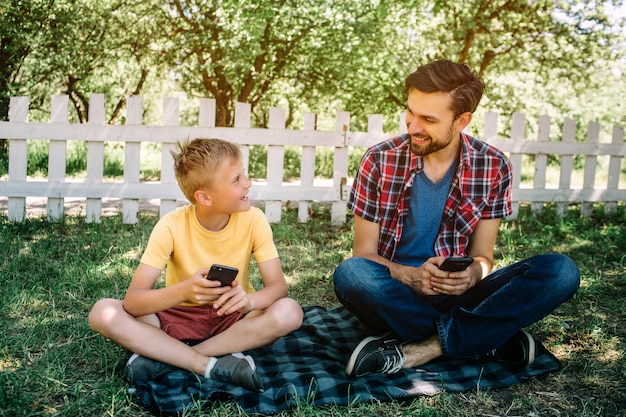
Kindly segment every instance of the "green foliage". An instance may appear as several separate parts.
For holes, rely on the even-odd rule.
[[[66,165],[66,171],[67,175],[76,175],[80,173],[84,173],[86,171],[87,151],[87,143],[83,141],[71,141],[68,142],[66,158],[67,158]]]
[[[3,62],[0,66],[0,120],[8,120],[8,113],[9,97],[18,93],[21,88],[21,83],[16,77],[22,66],[24,59],[38,46],[42,29],[46,25],[48,1],[42,0],[21,1],[17,0],[3,0],[0,4],[0,62]]]
[[[156,34],[160,29],[158,16],[154,14],[152,5],[137,1],[120,2],[108,0],[95,2],[90,0],[64,0],[51,2],[38,0],[16,1],[6,1],[7,8],[4,17],[18,15],[21,19],[14,24],[19,28],[16,32],[3,33],[3,45],[13,43],[24,35],[26,52],[18,56],[11,56],[8,79],[0,79],[0,93],[7,92],[2,83],[8,81],[13,95],[22,94],[29,96],[34,120],[45,120],[51,94],[67,94],[75,111],[71,116],[72,121],[85,122],[88,118],[90,93],[104,93],[107,97],[107,107],[108,121],[113,122],[123,118],[121,112],[127,95],[160,90],[163,82],[164,66],[160,63],[162,58],[158,48],[151,41],[164,38]],[[32,26],[36,32],[31,34],[27,29]],[[38,14],[32,11],[41,10]]]
[[[250,147],[248,171],[248,176],[253,179],[262,178],[266,178],[267,170],[266,171],[267,151],[267,147],[259,145],[252,145]]]
[[[4,152],[0,149],[0,176],[6,175],[8,172],[8,152]]]
[[[50,4],[38,0],[4,1],[0,10],[4,76],[0,73],[0,93],[28,95],[39,119],[44,117],[51,93],[69,93],[77,120],[87,120],[89,92],[106,93],[108,120],[122,121],[126,95],[144,93],[147,120],[158,121],[159,104],[155,99],[175,90],[184,92],[188,97],[213,96],[218,104],[217,125],[230,125],[235,101],[251,102],[256,126],[265,126],[270,105],[288,108],[287,124],[292,127],[306,108],[326,116],[345,109],[355,114],[353,131],[364,128],[367,114],[384,113],[387,128],[395,128],[396,115],[404,100],[402,92],[404,77],[418,65],[442,57],[468,63],[489,81],[483,107],[509,113],[513,111],[547,112],[557,117],[590,118],[624,124],[623,102],[617,94],[624,85],[625,20],[612,9],[624,5],[620,0],[591,3],[578,0],[565,2],[512,0],[504,2],[477,0],[463,2],[451,1],[380,0],[375,2],[337,2],[326,0],[315,2],[209,2],[204,0],[130,1],[61,0]]]
[[[27,143],[27,175],[32,176],[47,176],[48,168],[48,157],[49,141],[43,140],[32,140]],[[68,141],[66,149],[66,176],[71,177],[82,177],[86,176],[87,152],[87,141]],[[143,180],[158,180],[160,174],[161,154],[160,145],[153,143],[141,143],[140,175]],[[104,149],[103,176],[111,178],[118,178],[124,176],[124,147],[118,143],[105,143]],[[8,165],[0,160],[0,177],[8,174]]]
[[[262,179],[266,178],[267,172],[266,168],[267,162],[267,146],[250,145],[249,174],[250,178]],[[316,152],[315,171],[316,178],[324,178],[328,179],[333,178],[334,150],[333,148],[318,147]],[[300,178],[301,162],[301,148],[286,146],[285,149],[283,179],[287,181]],[[349,169],[349,175],[354,176],[363,153],[364,149],[358,149],[350,148],[348,165]]]
[[[526,112],[533,121],[539,113],[550,114],[558,125],[566,118],[574,118],[582,125],[590,120],[623,125],[626,121],[621,91],[626,87],[624,16],[616,13],[614,7],[623,7],[622,0],[610,0],[593,3],[575,0],[565,2],[512,0],[495,2],[490,0],[450,1],[381,0],[366,2],[315,1],[211,2],[205,0],[125,1],[62,0],[53,2],[4,0],[0,7],[0,26],[2,67],[0,71],[0,101],[10,95],[29,95],[33,120],[47,120],[51,94],[67,94],[71,98],[71,120],[85,122],[89,116],[89,92],[105,93],[107,122],[123,123],[126,96],[142,93],[145,105],[144,122],[160,123],[161,97],[173,94],[186,100],[209,96],[217,99],[217,126],[232,125],[235,101],[252,103],[253,126],[267,127],[269,110],[273,105],[287,109],[287,127],[299,127],[305,110],[320,114],[320,126],[327,128],[336,111],[350,111],[352,131],[365,130],[368,114],[384,114],[386,130],[396,130],[398,112],[404,102],[403,80],[416,66],[441,57],[467,63],[486,79],[488,88],[479,111],[496,110],[508,117],[513,111]],[[196,111],[183,104],[181,117],[185,123],[197,120]],[[537,131],[532,121],[529,128],[531,138]],[[0,159],[7,148],[0,145]]]
[[[48,151],[49,145],[48,141],[40,141],[34,140],[32,141],[28,141],[27,146],[28,151],[27,160],[27,171],[28,175],[34,176],[38,175],[47,176],[48,168]]]

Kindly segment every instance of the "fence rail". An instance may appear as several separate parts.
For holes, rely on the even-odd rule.
[[[236,103],[234,127],[215,127],[215,100],[199,99],[199,126],[179,126],[179,99],[165,98],[163,102],[163,126],[142,125],[142,96],[132,96],[127,99],[126,125],[109,125],[105,123],[105,99],[103,94],[91,94],[88,124],[68,124],[68,96],[53,96],[50,121],[46,123],[28,123],[28,97],[11,97],[9,122],[0,122],[0,137],[9,141],[9,177],[0,181],[0,195],[7,198],[7,215],[10,221],[23,221],[27,213],[26,197],[47,197],[47,216],[52,220],[59,220],[64,214],[66,198],[85,198],[87,222],[100,222],[103,199],[114,198],[122,199],[123,222],[132,224],[137,222],[140,199],[160,199],[160,216],[170,211],[185,197],[176,185],[170,152],[178,142],[197,137],[215,137],[241,144],[245,167],[249,163],[249,145],[267,145],[267,178],[251,188],[249,196],[252,201],[263,203],[269,222],[279,222],[284,201],[297,202],[300,221],[308,221],[311,204],[317,201],[330,203],[333,224],[342,224],[346,218],[346,204],[350,183],[348,176],[348,149],[355,147],[366,147],[406,130],[401,119],[397,133],[383,133],[383,116],[369,115],[367,132],[350,132],[350,113],[337,112],[334,131],[316,131],[316,114],[305,113],[303,130],[286,130],[286,110],[275,108],[270,109],[269,128],[251,128],[251,106],[246,103]],[[577,142],[575,121],[565,120],[559,141],[550,141],[550,117],[540,116],[537,140],[529,140],[526,136],[526,117],[516,112],[511,121],[511,137],[507,139],[498,138],[498,113],[488,112],[485,116],[483,140],[508,153],[514,166],[513,202],[514,206],[513,219],[517,216],[519,204],[527,201],[538,212],[546,202],[556,202],[560,213],[564,215],[570,203],[581,203],[583,215],[590,215],[592,203],[604,201],[607,212],[614,210],[618,201],[626,201],[626,187],[619,182],[626,150],[623,127],[613,127],[610,143],[600,142],[600,125],[594,122],[589,123],[586,142]],[[48,177],[44,180],[27,179],[27,144],[28,140],[49,140]],[[85,141],[87,145],[87,171],[85,182],[66,179],[67,141]],[[140,146],[144,141],[161,145],[161,161],[160,182],[140,181]],[[105,142],[120,142],[124,148],[124,181],[111,182],[103,176]],[[333,147],[333,180],[320,181],[315,178],[315,154],[318,147]],[[300,181],[283,182],[285,146],[297,146],[301,153]],[[548,187],[548,155],[560,157],[558,188]],[[523,158],[534,157],[534,172],[532,184],[522,184]],[[573,187],[574,161],[575,156],[585,158],[582,186]],[[606,184],[597,184],[596,179],[600,156],[609,158]]]

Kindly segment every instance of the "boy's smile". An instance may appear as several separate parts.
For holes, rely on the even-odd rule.
[[[250,207],[248,195],[249,190],[252,184],[246,175],[243,168],[243,162],[240,160],[235,160],[225,159],[218,167],[214,175],[210,189],[206,190],[211,202],[210,207],[213,213],[230,213],[243,211],[247,211]]]
[[[231,213],[248,211],[251,207],[249,201],[248,192],[252,184],[246,175],[243,169],[243,164],[241,160],[235,160],[227,159],[221,162],[215,171],[211,182],[209,188],[197,191],[197,209],[198,219],[203,226],[208,230],[217,231],[222,230],[228,223]]]

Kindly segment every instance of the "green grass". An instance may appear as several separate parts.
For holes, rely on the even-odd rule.
[[[101,224],[87,224],[79,217],[67,217],[58,224],[39,219],[29,219],[23,223],[11,223],[0,216],[0,286],[0,416],[149,416],[126,392],[128,386],[120,374],[128,352],[89,330],[86,318],[92,304],[101,297],[122,297],[156,219],[154,215],[142,215],[137,225],[123,225],[120,216],[105,217]],[[626,217],[624,205],[620,205],[617,214],[607,218],[599,205],[591,218],[581,218],[578,208],[573,208],[565,219],[558,218],[553,207],[547,207],[541,216],[533,216],[525,206],[521,208],[519,220],[502,224],[497,243],[497,260],[501,265],[539,253],[557,251],[569,254],[581,268],[582,285],[576,296],[544,320],[532,326],[531,332],[562,361],[564,366],[561,372],[506,389],[455,394],[447,393],[422,397],[407,402],[371,403],[347,407],[333,406],[318,408],[309,406],[304,398],[297,408],[279,415],[321,417],[342,416],[626,416],[626,361],[624,357],[626,344]],[[329,209],[318,206],[310,223],[298,224],[296,210],[286,209],[281,223],[272,226],[290,287],[290,295],[304,305],[338,306],[330,277],[335,266],[351,253],[351,225],[339,229],[331,228]],[[233,404],[225,403],[186,413],[190,416],[246,415]]]

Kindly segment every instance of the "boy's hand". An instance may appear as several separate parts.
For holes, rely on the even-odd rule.
[[[237,281],[233,281],[232,287],[221,287],[226,288],[230,290],[223,294],[213,303],[213,307],[217,310],[217,315],[228,315],[238,311],[240,311],[245,314],[253,309],[247,294]]]
[[[231,290],[230,286],[221,287],[218,281],[207,280],[206,276],[208,272],[208,268],[201,268],[193,275],[188,279],[182,282],[181,285],[186,285],[185,292],[185,298],[190,302],[200,305],[205,305],[210,304],[219,299],[222,295],[227,293]]]

